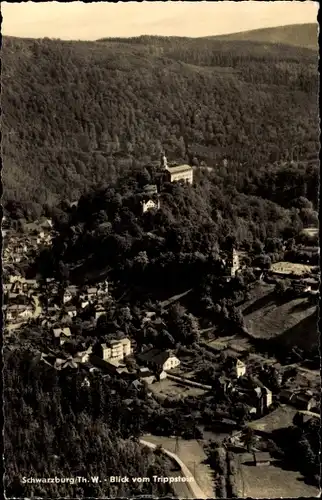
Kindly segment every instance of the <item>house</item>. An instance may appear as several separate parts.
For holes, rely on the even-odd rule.
[[[78,368],[78,366],[76,362],[74,361],[72,357],[70,357],[66,359],[57,358],[55,362],[54,367],[57,370],[61,370],[67,368]]]
[[[74,285],[71,285],[67,287],[68,292],[74,297],[77,296],[78,292],[78,287]]]
[[[246,373],[246,365],[240,360],[238,359],[237,358],[235,367],[236,373],[237,378],[244,376]]]
[[[54,317],[58,316],[58,314],[60,310],[55,306],[48,306],[47,309],[47,313],[49,317]]]
[[[96,287],[92,287],[87,289],[87,297],[89,301],[93,300],[97,297],[97,293],[98,291]]]
[[[156,376],[155,375],[150,369],[146,367],[143,367],[138,370],[138,376],[140,380],[146,382],[147,384],[151,384],[156,380]]]
[[[71,318],[75,317],[77,315],[77,311],[76,307],[71,305],[72,306],[67,306],[66,309],[68,316]]]
[[[122,359],[125,357],[130,355],[132,351],[131,346],[131,342],[129,338],[125,338],[120,340],[112,340],[106,343],[102,344],[98,349],[99,356],[105,361],[113,359]]]
[[[145,185],[143,189],[145,193],[151,196],[157,194],[158,194],[158,192],[157,185],[153,184],[155,185]]]
[[[104,280],[103,282],[98,284],[97,294],[99,297],[108,294],[108,284],[109,286],[108,280]]]
[[[101,357],[94,354],[90,354],[89,360],[93,365],[106,370],[112,373],[120,375],[126,375],[130,374],[126,366],[118,359],[111,359],[111,358],[107,360],[102,359]]]
[[[63,297],[63,302],[64,304],[69,302],[73,297],[73,296],[69,290],[67,288],[64,292]]]
[[[96,310],[95,313],[95,320],[98,320],[99,317],[103,316],[106,312],[103,308],[100,308]]]
[[[145,364],[153,369],[161,372],[170,370],[180,365],[180,360],[173,354],[171,350],[161,350],[152,348],[145,351],[137,355],[138,360]]]
[[[261,387],[257,386],[254,390],[257,398],[257,401],[256,412],[258,416],[262,416],[265,412],[271,405],[273,401],[272,398],[272,392],[266,387],[265,386]]]
[[[130,339],[126,338],[120,340],[121,343],[123,348],[123,357],[129,356],[131,353],[132,352],[131,347],[131,343]]]
[[[9,320],[14,320],[16,319],[18,314],[18,310],[16,305],[12,305],[8,307],[7,306],[6,313],[6,319]]]
[[[7,283],[5,284],[3,284],[3,289],[5,294],[8,294],[11,290],[13,285],[10,282],[9,284]]]
[[[36,279],[25,279],[24,282],[27,289],[36,289],[40,286],[39,285]]]
[[[268,388],[256,377],[250,377],[251,382],[254,384],[254,390],[258,398],[258,406],[257,404],[258,412],[261,414],[272,405],[273,401],[273,398],[272,391]]]
[[[141,203],[142,207],[142,213],[145,213],[150,210],[156,210],[160,209],[160,199],[154,200],[152,198],[148,198],[145,202],[144,199]]]
[[[111,348],[108,344],[104,343],[100,345],[99,351],[100,357],[105,361],[106,361],[111,358]]]
[[[90,356],[92,353],[92,346],[91,346],[86,349],[86,350],[78,352],[76,354],[73,359],[74,359],[75,362],[80,363],[87,363],[89,360]]]
[[[23,319],[31,318],[33,315],[33,307],[29,305],[18,305],[18,314],[19,318],[25,318]]]
[[[57,340],[59,344],[59,345],[63,345],[66,341],[70,339],[71,335],[71,333],[70,328],[66,327],[62,328],[57,328],[53,329],[53,333],[55,340]]]
[[[124,358],[123,357],[123,346],[121,342],[117,340],[113,340],[108,344],[110,345],[111,353],[111,358],[120,359]]]

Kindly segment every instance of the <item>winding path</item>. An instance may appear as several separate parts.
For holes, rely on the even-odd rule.
[[[184,477],[188,479],[186,484],[191,492],[194,499],[199,499],[203,500],[208,498],[201,489],[198,485],[193,475],[186,465],[182,461],[177,455],[162,447],[162,452],[177,462],[180,467]],[[140,439],[140,443],[150,448],[150,449],[154,449],[158,446],[145,440]],[[193,478],[193,481],[190,479]]]

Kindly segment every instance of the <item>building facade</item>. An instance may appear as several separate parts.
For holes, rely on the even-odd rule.
[[[170,182],[175,182],[182,181],[191,184],[193,183],[193,168],[189,165],[185,164],[176,166],[169,166],[167,160],[166,156],[163,154],[161,157],[161,168],[166,171],[166,179]]]

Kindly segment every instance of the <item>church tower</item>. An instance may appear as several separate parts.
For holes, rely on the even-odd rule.
[[[237,273],[237,272],[240,268],[239,254],[238,253],[235,248],[232,248],[230,252],[229,251],[229,256],[227,260],[227,264],[229,271],[229,273],[231,277],[235,277]]]

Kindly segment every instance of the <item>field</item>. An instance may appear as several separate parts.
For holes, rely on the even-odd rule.
[[[289,274],[291,275],[293,273],[297,275],[302,275],[311,273],[312,269],[314,266],[295,263],[284,261],[280,261],[282,262],[277,262],[272,264],[271,269],[274,273]]]
[[[282,345],[290,346],[297,345],[305,350],[310,350],[317,344],[318,339],[316,306],[309,304],[306,298],[298,298],[282,303],[277,303],[274,291],[274,285],[261,284],[253,289],[250,300],[242,306],[242,310],[245,321],[245,325],[249,334],[252,338],[263,339],[277,339]]]
[[[302,233],[310,237],[314,237],[319,234],[319,229],[314,227],[309,227],[311,228],[304,228],[302,231]]]
[[[196,481],[205,494],[210,498],[214,498],[214,486],[210,467],[204,463],[207,458],[202,446],[197,440],[188,440],[178,439],[177,445],[175,438],[159,436],[147,435],[142,438],[155,444],[159,444],[171,452],[176,454],[184,463],[195,477]]]
[[[231,336],[221,337],[214,340],[210,340],[207,344],[220,352],[221,351],[226,351],[227,353],[227,349],[233,351],[237,354],[242,354],[247,352],[251,349],[251,345],[249,341],[245,338],[240,337],[235,335]]]
[[[317,497],[319,493],[316,487],[306,484],[301,474],[297,471],[285,470],[276,465],[262,466],[255,466],[240,464],[239,473],[237,476],[238,492],[238,496],[242,498],[299,498],[297,497],[312,498]]]
[[[184,398],[188,396],[192,396],[196,397],[204,395],[206,391],[202,389],[198,388],[185,386],[177,384],[175,381],[166,379],[159,382],[152,384],[149,388],[153,394],[159,397],[170,398]]]
[[[262,418],[255,421],[249,423],[248,426],[254,430],[270,433],[278,429],[279,429],[291,426],[293,419],[297,412],[297,410],[290,406],[284,405],[279,407],[275,410]]]

